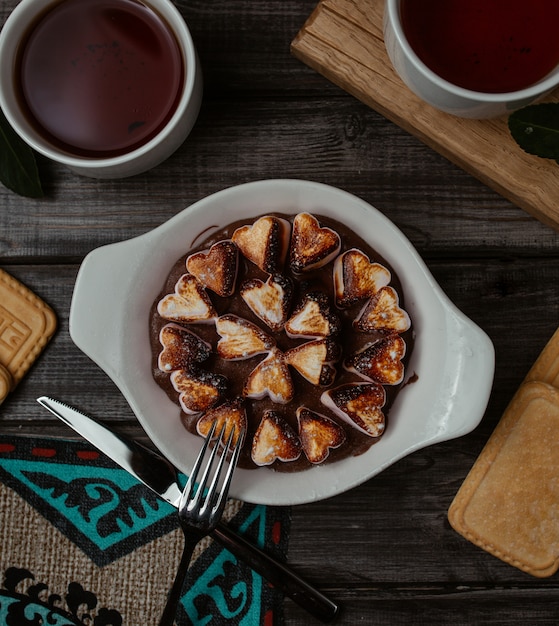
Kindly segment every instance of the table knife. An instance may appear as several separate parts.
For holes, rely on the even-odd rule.
[[[42,396],[36,400],[48,410],[167,502],[176,507],[180,498],[181,491],[177,478],[177,470],[166,458],[137,441],[111,431],[104,425],[74,408],[66,404],[46,396]],[[301,578],[285,565],[276,560],[233,531],[223,522],[210,535],[226,548],[235,556],[243,561],[275,587],[316,618],[325,623],[332,621],[338,613],[340,607]]]

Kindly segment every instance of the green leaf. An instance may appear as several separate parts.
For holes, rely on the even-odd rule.
[[[559,103],[554,102],[531,105],[516,111],[509,116],[508,125],[512,136],[522,149],[528,153],[544,158],[559,159]]]
[[[0,109],[0,181],[9,189],[20,195],[29,197],[38,198],[44,195],[38,173],[34,152],[14,131]]]

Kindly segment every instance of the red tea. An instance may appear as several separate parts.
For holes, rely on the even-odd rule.
[[[164,20],[150,8],[135,0],[64,0],[45,13],[31,29],[20,50],[18,67],[19,85],[22,103],[36,129],[53,144],[79,156],[112,157],[132,150],[147,142],[161,130],[176,110],[184,79],[182,54],[176,38]]]
[[[404,32],[411,46],[422,61],[439,76],[454,84],[471,90],[495,93],[514,91],[525,88],[541,80],[559,64],[559,37],[556,32],[559,21],[559,0],[401,0],[400,13]]]

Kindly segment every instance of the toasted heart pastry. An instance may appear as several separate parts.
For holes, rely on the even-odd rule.
[[[223,440],[227,441],[230,435],[232,427],[235,427],[235,432],[232,441],[232,445],[235,445],[239,436],[247,430],[247,418],[244,400],[241,398],[234,398],[234,399],[209,410],[199,419],[196,426],[198,434],[204,437],[208,435],[215,420],[216,426],[214,433],[216,439],[225,423],[225,430]]]
[[[159,369],[164,372],[169,372],[190,367],[197,363],[201,363],[209,357],[211,352],[211,346],[198,337],[199,336],[185,328],[173,323],[169,323],[162,328],[159,335],[159,340],[164,349],[159,353],[158,364]]]
[[[290,317],[285,324],[285,330],[288,336],[294,338],[300,337],[311,338],[315,338],[326,337],[337,334],[341,328],[341,323],[339,318],[336,313],[332,310],[329,297],[325,294],[321,292],[311,292],[306,294],[302,300],[297,306]]]
[[[321,227],[317,219],[308,213],[300,213],[294,218],[290,249],[290,265],[293,272],[298,273],[322,267],[335,258],[341,248],[341,240],[337,232],[327,227]]]
[[[290,279],[280,274],[270,276],[265,283],[259,279],[254,279],[243,282],[239,290],[240,294],[244,301],[254,313],[258,317],[274,332],[280,332],[288,318],[293,292],[293,285]]]
[[[186,269],[192,274],[206,287],[220,296],[225,297],[231,296],[234,292],[238,269],[238,248],[231,240],[224,240],[216,243],[208,250],[196,253],[189,256],[186,261]]]
[[[339,448],[346,440],[345,432],[342,427],[331,419],[321,414],[311,411],[303,406],[298,408],[296,413],[299,427],[299,436],[303,450],[307,458],[311,463],[316,464],[322,463],[329,455],[331,449]]]
[[[297,460],[301,454],[301,442],[294,431],[285,420],[280,417],[275,411],[269,410],[264,413],[253,439],[251,454],[252,459],[256,465],[261,466],[269,465],[277,461],[287,462]]]
[[[289,245],[291,226],[287,220],[273,216],[263,216],[250,225],[237,228],[232,235],[232,240],[238,247],[245,258],[254,263],[263,271],[270,274],[280,272],[284,265]]]
[[[381,288],[367,303],[363,308],[354,323],[354,327],[358,330],[363,332],[382,331],[401,333],[406,331],[410,328],[411,324],[410,318],[406,311],[399,306],[399,297],[395,289],[389,285]]]
[[[322,404],[332,410],[333,413],[363,433],[371,437],[379,437],[383,434],[385,427],[385,418],[382,408],[385,403],[386,395],[382,386],[374,383],[349,383],[323,393],[321,397]]]
[[[267,396],[275,403],[280,404],[285,404],[292,400],[294,395],[294,389],[288,368],[283,355],[279,349],[273,348],[266,358],[257,365],[247,378],[244,388],[243,395],[248,398],[257,399],[261,399]]]
[[[243,455],[243,467],[272,466],[274,471],[298,471],[328,460],[336,462],[364,452],[377,443],[385,429],[385,421],[406,378],[405,369],[415,342],[408,340],[412,325],[399,289],[402,277],[391,275],[380,254],[357,233],[331,217],[302,212],[287,216],[279,211],[239,222],[237,218],[196,240],[196,248],[178,258],[167,277],[161,294],[151,308],[149,329],[153,360],[161,366],[152,368],[155,382],[181,407],[180,420],[189,433],[195,430],[204,435],[215,420],[245,420],[251,443]]]
[[[216,331],[221,337],[217,345],[217,351],[220,357],[227,360],[243,360],[261,354],[268,352],[275,346],[274,340],[255,325],[244,319],[230,314],[219,317],[216,322]]]
[[[341,308],[346,308],[371,297],[382,287],[388,285],[391,279],[390,271],[379,263],[371,262],[368,256],[360,250],[353,248],[336,258],[333,271],[334,288],[336,305]]]
[[[369,344],[354,354],[344,360],[344,367],[349,371],[355,373],[368,380],[385,385],[396,385],[403,381],[404,373],[404,366],[401,360],[404,356],[406,351],[406,345],[404,341],[399,335],[394,334]]]
[[[220,375],[198,369],[193,368],[188,370],[184,369],[173,371],[170,377],[170,380],[173,387],[179,394],[179,403],[184,412],[188,414],[196,414],[207,410],[214,406],[225,394],[227,387],[227,379]]]
[[[296,369],[302,376],[312,384],[325,387],[332,384],[337,373],[334,364],[339,360],[341,352],[339,345],[330,339],[318,339],[295,347],[289,350],[284,354],[285,362]]]
[[[160,316],[165,319],[182,323],[196,323],[211,322],[217,315],[214,307],[210,299],[203,286],[193,274],[185,274],[180,277],[175,286],[175,293],[164,296],[159,302],[157,306],[157,310]]]

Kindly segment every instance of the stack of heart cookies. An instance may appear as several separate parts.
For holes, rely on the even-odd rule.
[[[549,341],[517,391],[491,436],[454,499],[448,513],[449,520],[454,529],[470,541],[502,560],[536,577],[551,576],[559,567],[559,329]]]

